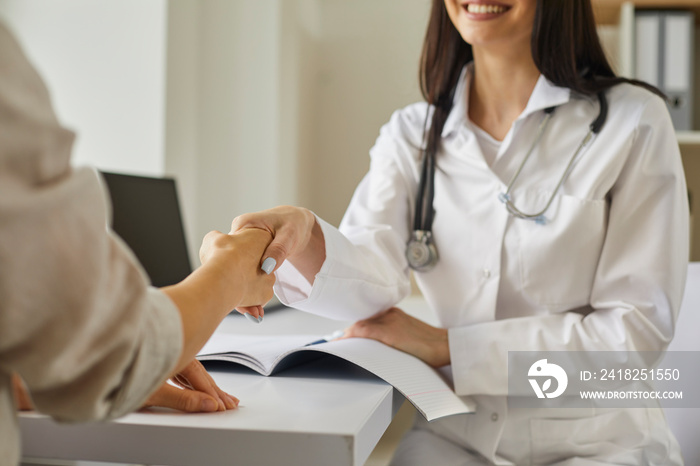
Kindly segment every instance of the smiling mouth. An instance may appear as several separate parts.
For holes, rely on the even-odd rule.
[[[509,9],[508,7],[502,5],[492,4],[486,4],[468,3],[463,5],[463,8],[468,12],[474,14],[498,14],[503,13]]]

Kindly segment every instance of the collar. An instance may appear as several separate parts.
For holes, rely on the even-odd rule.
[[[569,88],[556,86],[548,80],[541,74],[525,108],[516,120],[521,120],[538,111],[551,107],[555,107],[569,102],[571,95],[571,91]],[[445,123],[441,136],[446,137],[456,132],[459,128],[467,123],[467,111],[469,103],[469,94],[468,90],[471,84],[473,73],[473,62],[469,62],[463,69],[460,76],[455,93],[452,109]]]

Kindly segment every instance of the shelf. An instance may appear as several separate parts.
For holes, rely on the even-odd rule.
[[[678,141],[679,145],[700,145],[700,131],[677,131],[676,134]]]
[[[696,23],[700,24],[700,0],[633,0],[632,3],[639,9],[689,9],[694,11],[696,16]],[[621,5],[627,0],[592,0],[594,10],[596,17],[596,23],[604,25],[609,25],[618,24],[620,15],[620,11]]]

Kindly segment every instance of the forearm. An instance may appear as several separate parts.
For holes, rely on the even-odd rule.
[[[241,290],[227,276],[220,273],[212,266],[202,266],[183,281],[175,285],[162,288],[163,292],[173,301],[179,310],[182,322],[183,334],[183,348],[174,372],[179,372],[193,359],[209,338],[223,319],[233,308],[229,303],[240,303],[242,296]]]

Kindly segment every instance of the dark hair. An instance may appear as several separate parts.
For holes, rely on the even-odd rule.
[[[620,83],[629,83],[641,86],[663,97],[663,92],[644,82],[616,76],[606,58],[598,38],[591,0],[537,0],[535,16],[531,40],[531,50],[535,64],[541,73],[554,84],[583,94],[594,95]],[[436,154],[443,126],[452,107],[454,93],[462,68],[473,59],[472,46],[465,42],[450,20],[443,0],[433,0],[421,57],[419,80],[422,94],[428,103],[435,107],[427,139],[426,149],[429,153]]]

